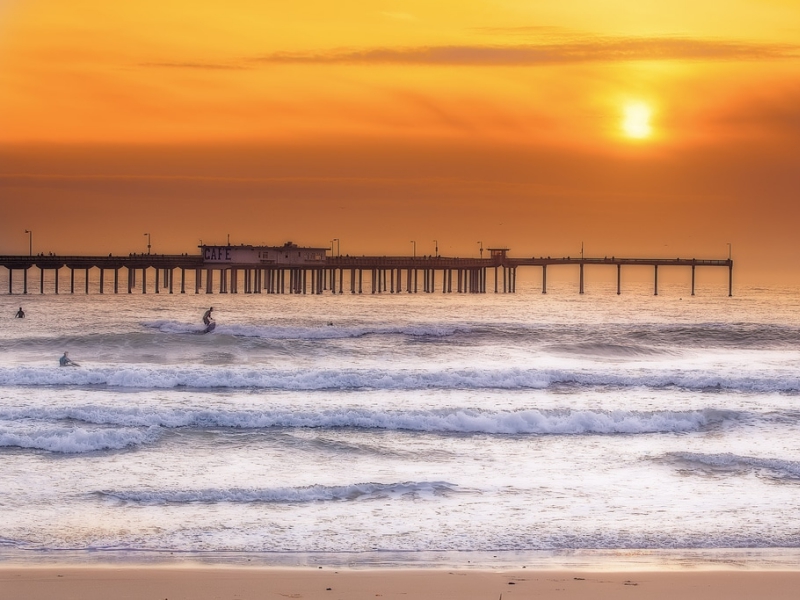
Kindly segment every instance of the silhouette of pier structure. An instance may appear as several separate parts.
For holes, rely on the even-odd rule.
[[[315,294],[348,292],[352,294],[409,293],[516,293],[517,269],[524,267],[541,268],[541,293],[547,293],[547,267],[564,266],[578,267],[578,292],[584,294],[584,272],[587,267],[616,267],[616,294],[622,293],[621,276],[622,266],[653,267],[654,294],[658,295],[658,267],[681,267],[691,269],[691,295],[695,295],[696,269],[700,267],[728,268],[728,295],[732,297],[733,259],[586,257],[543,257],[517,258],[508,256],[508,248],[489,248],[489,258],[465,258],[437,256],[330,256],[330,248],[300,247],[289,242],[283,246],[201,246],[200,254],[163,255],[143,254],[126,256],[0,256],[0,266],[8,270],[8,294],[15,294],[15,273],[21,276],[21,288],[16,293],[29,294],[37,287],[29,278],[29,269],[38,269],[38,293],[45,294],[45,281],[54,293],[76,294],[76,272],[84,272],[79,285],[89,295],[91,275],[96,272],[94,289],[101,293],[218,293]],[[188,272],[195,274],[187,291]]]

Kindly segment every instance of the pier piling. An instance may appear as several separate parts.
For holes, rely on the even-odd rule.
[[[658,294],[658,265],[654,265],[654,295],[657,296]]]
[[[106,294],[106,270],[114,271],[114,294],[119,293],[119,270],[124,267],[128,277],[128,294],[137,287],[136,270],[141,270],[141,294],[147,294],[147,271],[152,268],[155,276],[153,291],[175,293],[175,270],[180,268],[180,294],[186,294],[186,269],[194,270],[195,294],[206,293],[238,294],[241,278],[244,294],[320,294],[329,288],[331,294],[344,294],[346,273],[350,295],[363,293],[365,270],[369,279],[369,290],[372,294],[428,293],[454,293],[482,294],[487,292],[488,269],[493,269],[494,293],[516,293],[518,267],[542,267],[541,293],[547,294],[547,267],[562,265],[578,265],[578,293],[586,293],[586,268],[595,265],[616,266],[616,293],[621,296],[621,271],[623,266],[653,266],[653,294],[658,296],[658,271],[661,266],[689,267],[691,274],[691,296],[696,294],[697,267],[726,267],[728,271],[728,297],[733,295],[733,259],[694,259],[551,257],[512,258],[507,256],[507,249],[491,250],[491,257],[486,259],[433,256],[415,257],[370,256],[354,257],[343,256],[327,257],[321,250],[312,261],[304,262],[301,253],[280,253],[276,260],[246,262],[206,261],[203,256],[131,255],[127,257],[99,256],[0,256],[0,264],[8,273],[8,294],[15,294],[14,272],[22,270],[21,292],[28,295],[29,269],[36,268],[39,272],[39,294],[45,294],[46,270],[53,270],[53,293],[60,293],[60,269],[67,266],[70,278],[69,293],[75,295],[75,272],[78,268],[84,272],[84,292],[89,295],[91,283],[96,276],[96,293]],[[214,283],[215,271],[220,283]],[[281,263],[284,256],[290,260]]]

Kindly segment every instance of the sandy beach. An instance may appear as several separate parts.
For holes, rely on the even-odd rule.
[[[734,600],[769,598],[773,600],[796,598],[800,582],[800,571],[673,571],[639,572],[514,571],[412,570],[408,569],[364,570],[239,568],[106,566],[102,567],[67,566],[59,567],[0,566],[0,600],[42,600],[56,598],[63,600],[147,599],[170,600],[241,600],[279,598],[341,600],[392,599],[486,600],[536,598],[586,599],[639,598],[651,600],[680,598],[684,600],[719,598]]]

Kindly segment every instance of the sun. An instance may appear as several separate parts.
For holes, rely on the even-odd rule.
[[[637,139],[644,139],[649,137],[653,131],[650,122],[652,114],[651,108],[645,103],[638,102],[627,104],[623,110],[623,114],[622,129],[627,137]]]

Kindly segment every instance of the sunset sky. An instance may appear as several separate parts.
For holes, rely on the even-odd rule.
[[[0,253],[28,253],[27,229],[34,230],[34,252],[126,254],[145,250],[144,232],[151,232],[154,253],[194,252],[199,241],[249,243],[325,245],[339,237],[343,254],[410,254],[413,239],[419,254],[432,253],[435,238],[443,255],[477,256],[478,244],[508,246],[515,256],[578,254],[584,241],[587,255],[725,257],[731,242],[739,279],[750,282],[800,284],[800,3],[796,0],[604,0],[314,1],[214,1],[0,0]]]

